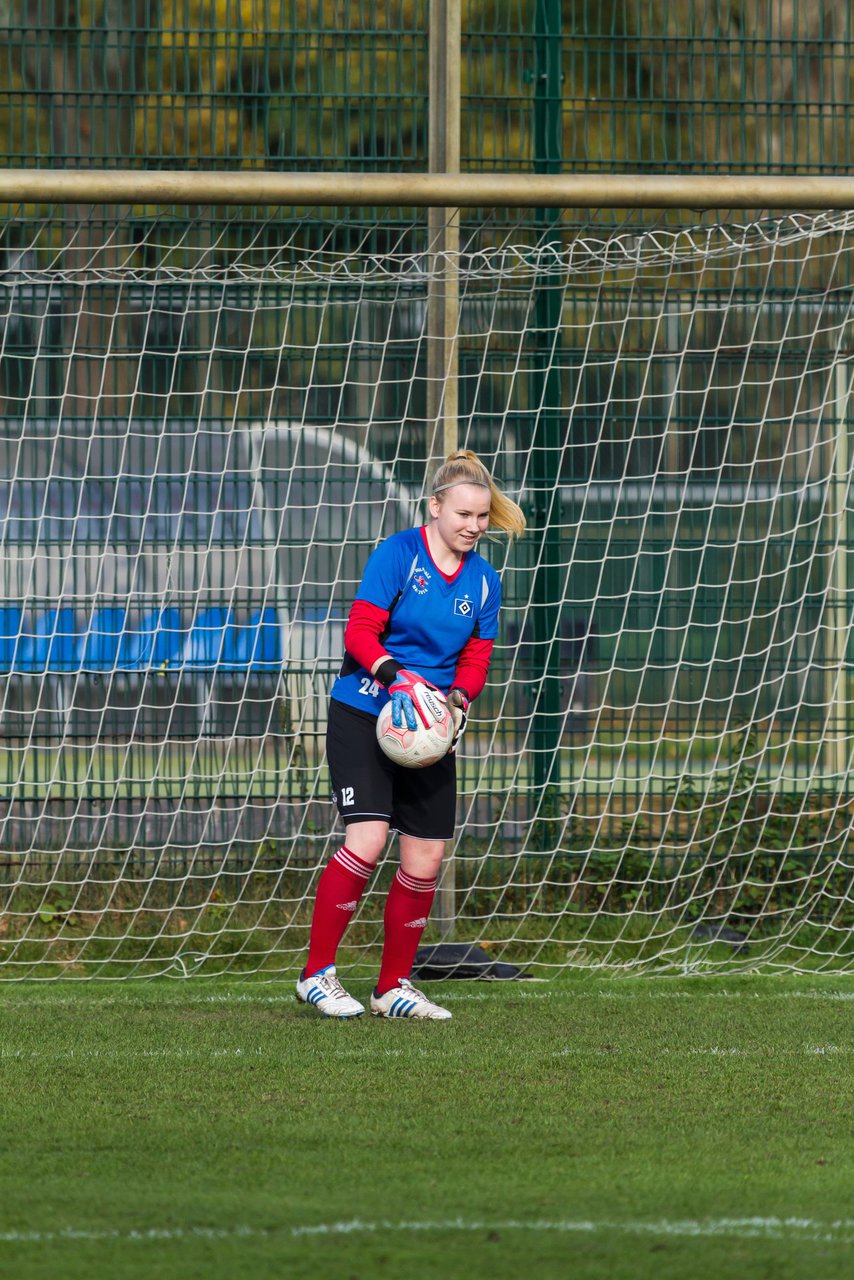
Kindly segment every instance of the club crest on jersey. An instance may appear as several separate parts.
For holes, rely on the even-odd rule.
[[[416,566],[412,575],[412,587],[416,594],[425,595],[428,590],[431,574],[421,566]]]
[[[467,594],[464,598],[455,598],[454,603],[454,614],[465,617],[471,617],[473,613],[473,602]]]

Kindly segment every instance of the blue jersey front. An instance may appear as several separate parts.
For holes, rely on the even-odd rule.
[[[460,653],[472,636],[493,641],[497,636],[501,591],[500,581],[493,567],[475,551],[467,551],[458,570],[450,579],[434,565],[422,527],[394,534],[378,546],[368,560],[356,597],[391,613],[380,641],[386,651],[407,669],[419,673],[446,693],[450,690]],[[347,654],[342,669],[332,688],[331,698],[377,715],[389,696],[385,688]]]

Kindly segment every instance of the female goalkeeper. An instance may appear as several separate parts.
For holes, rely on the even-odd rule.
[[[497,628],[501,591],[498,574],[474,549],[489,527],[519,536],[526,526],[522,510],[498,489],[486,468],[473,452],[452,453],[433,478],[428,525],[400,532],[382,542],[368,560],[345,630],[345,659],[331,692],[326,748],[335,802],[345,826],[345,841],[320,876],[314,907],[307,961],[296,988],[297,999],[332,1017],[347,1018],[363,1015],[365,1008],[345,991],[335,973],[336,950],[385,846],[391,826],[400,833],[400,865],[391,884],[384,912],[384,941],[379,978],[370,999],[371,1013],[383,1017],[446,1020],[452,1013],[428,1000],[409,980],[415,953],[427,922],[447,841],[453,836],[456,805],[456,762],[453,750],[439,762],[418,770],[403,768],[383,755],[376,738],[376,716],[391,697],[395,722],[414,728],[421,710],[416,685],[428,683],[446,693],[455,725],[454,745],[464,729],[469,705],[484,687]]]

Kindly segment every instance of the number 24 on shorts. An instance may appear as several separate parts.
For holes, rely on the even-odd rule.
[[[376,698],[380,692],[381,687],[378,682],[367,677],[360,678],[360,689],[359,691],[361,695]]]

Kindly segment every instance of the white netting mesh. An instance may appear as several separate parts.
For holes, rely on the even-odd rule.
[[[136,210],[98,218],[10,218],[0,274],[0,693],[0,977],[295,968],[302,958],[316,873],[340,842],[323,755],[327,692],[342,657],[343,622],[368,553],[382,536],[416,523],[438,433],[427,409],[428,296],[450,270],[459,289],[459,445],[475,448],[530,515],[530,533],[514,548],[496,539],[485,552],[503,575],[505,603],[492,677],[464,741],[453,891],[439,910],[445,926],[452,901],[457,935],[522,964],[656,967],[847,966],[852,918],[849,537],[852,216],[794,215],[749,225],[551,230],[546,239],[488,222],[464,224],[459,258],[432,253],[423,222],[358,225],[315,214],[292,223],[242,214],[218,225]],[[348,960],[373,968],[393,847],[347,937]]]

